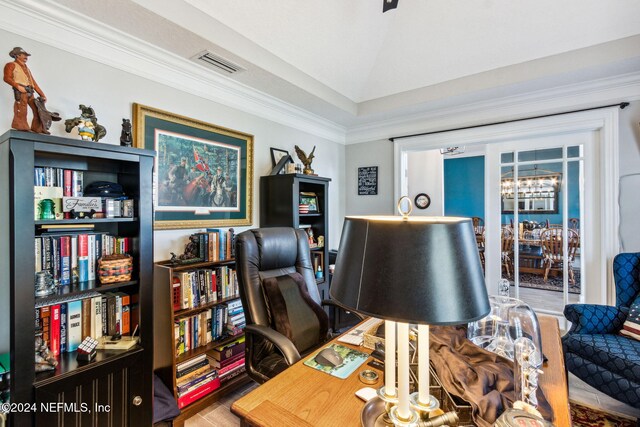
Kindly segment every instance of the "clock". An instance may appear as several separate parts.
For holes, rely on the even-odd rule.
[[[425,209],[429,207],[431,203],[430,197],[426,194],[424,193],[420,193],[415,197],[414,201],[417,208],[421,209]]]

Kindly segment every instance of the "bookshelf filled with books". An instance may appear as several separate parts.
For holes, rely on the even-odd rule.
[[[249,381],[244,369],[244,311],[239,297],[233,252],[233,229],[211,229],[190,236],[189,244],[198,249],[187,259],[159,262],[155,264],[154,274],[155,292],[154,297],[155,305],[154,333],[156,337],[154,359],[154,369],[156,373],[173,393],[181,413],[173,422],[173,426],[182,426],[184,421],[228,393]]]
[[[107,407],[119,425],[151,425],[153,340],[152,327],[153,206],[151,196],[154,153],[150,151],[14,131],[9,131],[0,138],[0,168],[4,173],[0,181],[9,185],[0,195],[2,228],[9,233],[0,250],[0,286],[10,289],[10,315],[11,401],[41,405],[62,401],[81,410],[85,407]],[[86,412],[80,414],[37,411],[12,414],[12,425],[77,425],[89,423],[99,415]],[[84,340],[98,347],[80,346]]]
[[[313,175],[295,174],[282,174],[278,175],[261,176],[260,181],[260,200],[266,201],[260,204],[260,227],[291,227],[304,229],[309,236],[311,256],[321,298],[329,299],[328,288],[328,244],[329,226],[328,222],[329,208],[329,183],[332,179]]]

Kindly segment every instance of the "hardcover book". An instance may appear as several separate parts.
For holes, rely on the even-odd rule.
[[[82,341],[82,302],[78,300],[79,301],[72,301],[68,303],[68,346],[67,351],[72,352],[76,350]]]
[[[56,357],[59,356],[60,352],[60,305],[59,304],[51,306],[50,337],[50,349]]]

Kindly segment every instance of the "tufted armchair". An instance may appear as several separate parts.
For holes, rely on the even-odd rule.
[[[566,367],[572,373],[595,388],[620,401],[635,407],[640,407],[640,341],[619,335],[632,302],[640,292],[640,253],[621,253],[614,258],[613,269],[616,288],[616,307],[587,304],[572,304],[565,306],[564,315],[572,324],[570,330],[562,339]]]

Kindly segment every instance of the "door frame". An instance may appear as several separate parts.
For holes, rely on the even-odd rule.
[[[499,164],[488,164],[493,153],[497,152],[492,144],[517,141],[569,133],[583,133],[592,132],[594,141],[600,178],[598,188],[600,192],[599,228],[601,238],[593,246],[593,262],[599,262],[601,267],[598,276],[587,278],[607,284],[600,289],[599,295],[586,294],[585,303],[605,303],[611,305],[615,303],[615,290],[613,282],[612,265],[613,258],[620,250],[618,193],[619,195],[619,109],[613,107],[527,120],[412,137],[394,141],[394,200],[398,200],[402,195],[402,190],[407,188],[407,152],[428,150],[454,146],[471,146],[485,145],[485,194],[491,194],[491,185],[499,185],[500,179]],[[488,261],[499,257],[500,218],[490,214],[485,220],[486,236],[486,255]],[[491,278],[500,277],[500,263],[486,262],[487,288],[490,294],[498,294],[498,281]],[[489,197],[485,197],[485,212],[489,212],[492,208]]]

